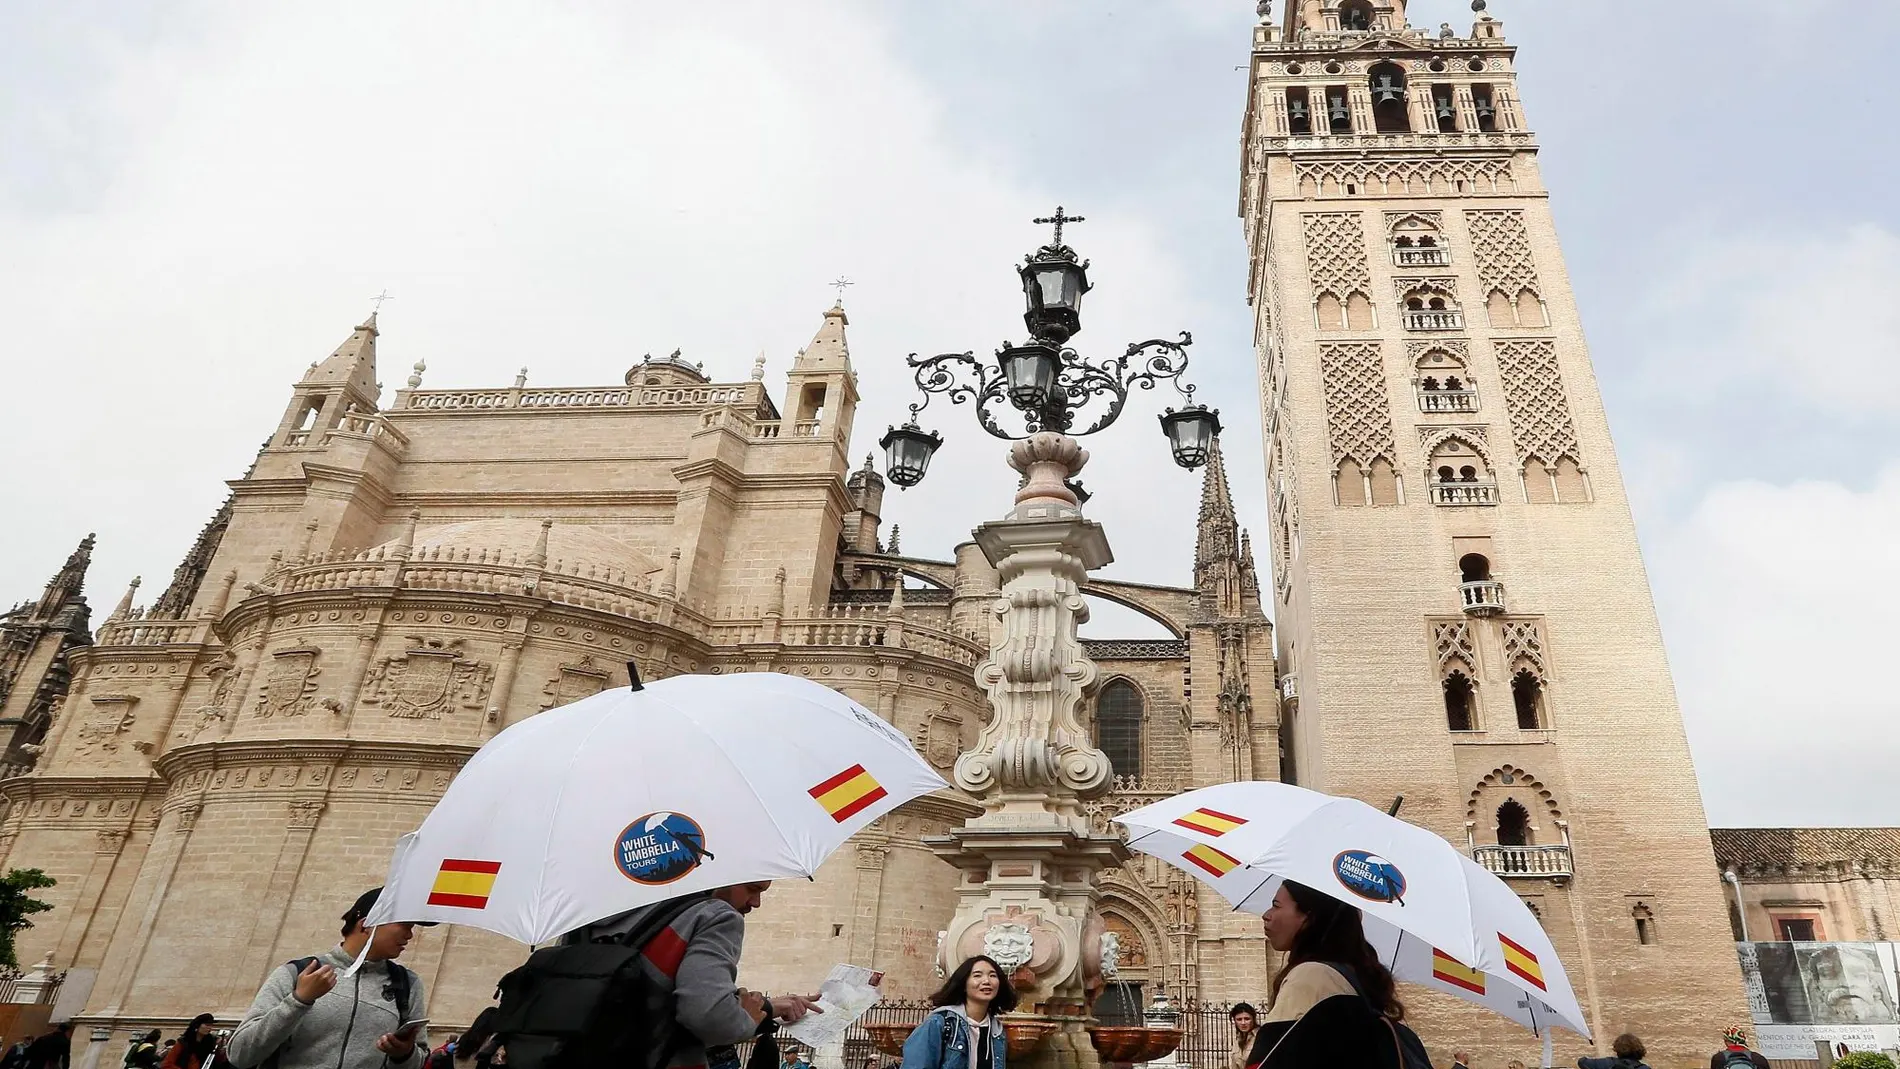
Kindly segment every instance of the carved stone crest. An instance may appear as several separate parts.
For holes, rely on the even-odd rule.
[[[561,706],[598,693],[608,688],[612,678],[606,669],[597,664],[593,655],[587,654],[576,663],[560,665],[556,676],[550,680],[544,690],[543,710]]]
[[[320,650],[310,647],[293,647],[274,653],[270,674],[257,701],[256,712],[259,717],[304,715],[313,705],[319,670],[316,665]]]
[[[410,647],[404,653],[387,658],[372,668],[365,684],[364,704],[381,705],[392,718],[437,719],[452,708],[479,708],[486,699],[494,669],[490,666],[463,656],[460,640],[444,640],[410,635]]]
[[[93,708],[75,730],[77,741],[75,752],[83,754],[97,750],[110,753],[119,750],[122,735],[129,730],[135,719],[133,710],[139,699],[135,696],[106,694],[91,697]]]

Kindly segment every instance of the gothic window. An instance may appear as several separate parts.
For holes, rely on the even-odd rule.
[[[1410,286],[1402,296],[1403,324],[1407,330],[1460,330],[1464,325],[1461,308],[1450,291],[1435,284],[1426,283]]]
[[[1374,65],[1369,73],[1369,87],[1373,104],[1374,127],[1381,133],[1410,133],[1410,122],[1405,73],[1397,65],[1389,62]]]
[[[1303,87],[1292,87],[1286,91],[1289,131],[1293,134],[1309,134],[1313,132],[1313,106],[1308,90]]]
[[[1516,799],[1507,799],[1496,809],[1496,831],[1498,844],[1502,846],[1531,846],[1530,814]]]
[[[1428,267],[1450,265],[1450,254],[1441,231],[1440,213],[1435,212],[1387,213],[1388,232],[1392,243],[1392,261],[1397,267]]]
[[[1542,682],[1530,668],[1521,668],[1513,674],[1511,682],[1512,699],[1519,728],[1528,730],[1544,728],[1542,690]]]
[[[1471,731],[1477,728],[1475,713],[1475,692],[1470,679],[1463,671],[1454,669],[1442,682],[1448,727],[1453,731]]]
[[[1496,486],[1487,462],[1474,444],[1454,435],[1446,435],[1431,447],[1428,466],[1430,491],[1433,503],[1443,505],[1493,505],[1497,503]]]
[[[1444,348],[1435,347],[1425,351],[1414,361],[1416,396],[1420,411],[1427,413],[1465,413],[1478,411],[1478,398],[1463,357]]]
[[[1097,701],[1096,718],[1097,745],[1108,757],[1116,776],[1139,777],[1141,772],[1143,701],[1137,688],[1126,680],[1116,679],[1103,686]]]

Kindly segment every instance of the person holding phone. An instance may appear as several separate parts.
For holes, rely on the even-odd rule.
[[[342,942],[324,953],[274,968],[226,1045],[226,1057],[235,1069],[420,1069],[428,1050],[426,1001],[421,977],[397,962],[420,925],[404,922],[366,928],[363,923],[380,893],[381,887],[363,893],[342,916]],[[364,961],[353,975],[342,976],[365,950]]]

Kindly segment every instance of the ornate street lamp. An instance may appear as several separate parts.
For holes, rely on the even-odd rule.
[[[1129,345],[1122,355],[1091,363],[1065,344],[1080,330],[1080,299],[1090,288],[1086,262],[1061,240],[1064,224],[1083,221],[1058,207],[1055,215],[1034,221],[1056,226],[1053,241],[1030,254],[1018,269],[1026,299],[1024,321],[1032,336],[1020,346],[1006,341],[996,352],[994,364],[977,359],[972,352],[907,358],[923,399],[910,406],[911,419],[903,426],[890,428],[882,440],[890,480],[902,488],[918,484],[942,438],[921,428],[916,419],[934,393],[946,395],[954,405],[972,401],[979,424],[994,437],[1016,441],[1044,432],[1082,437],[1107,428],[1120,416],[1131,388],[1153,389],[1158,382],[1171,382],[1185,403],[1178,411],[1170,407],[1160,421],[1176,463],[1189,469],[1203,466],[1220,427],[1218,412],[1193,402],[1194,386],[1181,383],[1192,335],[1182,331],[1179,341],[1153,339]],[[1082,430],[1073,429],[1081,416],[1091,419]]]

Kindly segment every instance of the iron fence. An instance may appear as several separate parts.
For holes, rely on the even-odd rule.
[[[0,1004],[7,1004],[29,1001],[38,1004],[51,1004],[55,1002],[65,977],[65,972],[56,973],[50,976],[38,992],[37,998],[30,1000],[23,1000],[18,997],[23,974],[16,970],[8,969],[0,969]]]

